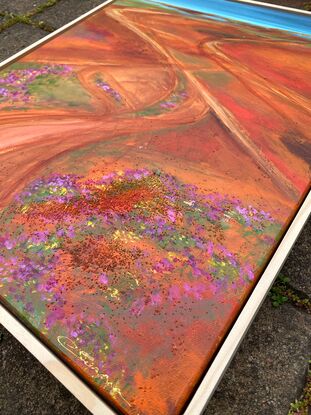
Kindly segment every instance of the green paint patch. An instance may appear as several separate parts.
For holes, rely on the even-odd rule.
[[[134,7],[138,9],[144,9],[146,8],[146,4],[145,3],[138,0],[119,0],[118,3],[119,6],[130,7],[130,6]],[[160,4],[156,4],[148,3],[148,9],[153,9],[157,10],[163,8],[164,8],[164,6]]]
[[[191,66],[198,65],[205,68],[212,67],[210,66],[212,65],[207,62],[205,57],[195,56],[193,54],[189,54],[183,53],[177,50],[172,50],[172,54],[173,54],[175,58],[184,63],[189,63]]]
[[[90,104],[91,98],[87,92],[83,88],[78,80],[74,75],[67,78],[62,78],[56,75],[45,75],[37,78],[29,87],[30,94],[42,105],[42,103],[58,103],[64,106],[73,107],[84,107],[88,109],[90,108]]]
[[[21,111],[25,111],[25,112],[31,108],[29,107],[25,107],[27,106],[23,107],[13,106],[11,107],[7,106],[2,108],[2,111],[18,111],[16,110]]]
[[[41,63],[31,62],[31,64],[28,62],[14,62],[16,63],[12,63],[9,67],[8,66],[5,70],[1,71],[1,76],[5,75],[5,74],[10,72],[14,70],[18,70],[29,69],[30,66],[30,64],[32,69],[39,69],[43,66],[42,65]]]
[[[227,85],[232,81],[232,77],[228,74],[225,72],[211,71],[213,72],[199,71],[195,73],[197,74],[196,75],[206,81],[213,86],[226,85]]]
[[[177,85],[173,93],[172,93],[165,99],[160,101],[156,104],[150,107],[136,113],[136,116],[142,116],[159,115],[166,112],[176,109],[180,105],[188,98],[187,87],[187,81],[185,77],[182,73],[178,73],[178,80]]]

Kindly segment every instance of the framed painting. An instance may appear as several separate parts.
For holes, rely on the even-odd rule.
[[[106,3],[3,63],[0,74],[0,311],[1,323],[63,383],[93,414],[157,415],[201,414],[253,319],[288,253],[310,213],[311,85],[311,21],[310,14],[255,3],[226,0],[172,0],[168,3],[140,0],[119,0]]]

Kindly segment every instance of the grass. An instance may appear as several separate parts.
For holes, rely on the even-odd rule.
[[[288,302],[297,307],[304,309],[306,312],[311,313],[311,299],[305,294],[298,290],[292,286],[288,277],[281,275],[279,275],[274,285],[271,289],[269,295],[273,306],[278,307]]]
[[[309,364],[308,373],[305,387],[303,391],[302,395],[299,400],[295,400],[290,406],[290,409],[288,415],[307,415],[309,414],[309,410],[311,407],[311,361],[310,359]]]

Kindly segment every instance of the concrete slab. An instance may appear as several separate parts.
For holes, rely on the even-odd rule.
[[[204,415],[284,415],[288,413],[290,405],[302,392],[306,377],[311,348],[311,316],[299,310],[288,304],[276,309],[272,307],[268,298],[259,313],[251,328],[206,410]]]
[[[309,3],[305,0],[283,0],[257,0],[265,3],[269,3],[278,5],[282,4],[283,6],[296,8],[301,9],[307,9],[307,3]]]
[[[65,415],[88,415],[89,413],[65,388],[13,337],[0,325],[0,368],[1,372],[0,391],[0,402],[1,414],[6,415],[56,415],[60,414]]]
[[[48,34],[44,31],[22,23],[18,23],[3,31],[5,32],[0,33],[0,61],[4,60],[22,49],[38,40]]]
[[[35,17],[35,20],[42,20],[55,28],[59,28],[90,10],[95,7],[105,2],[103,0],[63,0],[54,6],[54,7],[46,9]]]
[[[21,0],[0,0],[0,12],[4,11],[13,13],[18,14],[24,14],[38,6],[43,4],[47,2],[47,0]]]
[[[295,245],[292,250],[282,270],[282,273],[290,278],[290,284],[297,289],[302,291],[310,297],[311,297],[311,273],[310,246],[311,224],[311,220],[309,220],[307,224],[304,228],[300,236],[299,241]]]

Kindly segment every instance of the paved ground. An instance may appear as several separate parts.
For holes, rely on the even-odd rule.
[[[299,8],[305,10],[311,10],[311,1],[301,0],[256,0],[264,3],[268,3],[290,7]]]
[[[241,347],[209,405],[205,415],[288,415],[290,403],[300,396],[306,381],[308,362],[311,352],[311,315],[303,308],[295,306],[289,301],[277,308],[272,307],[269,297],[265,302],[244,341]],[[87,415],[88,411],[13,338],[5,329],[0,327],[0,413],[4,415]],[[31,43],[102,2],[101,0],[0,0],[0,61]],[[300,297],[311,294],[311,271],[310,248],[311,221],[309,221],[283,268],[282,273],[290,277],[291,287],[285,286]],[[260,0],[265,2],[278,3],[288,6],[311,9],[311,2],[298,0]]]

